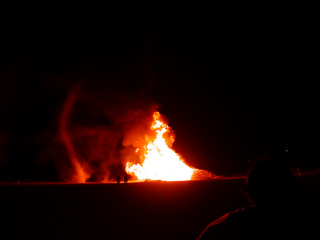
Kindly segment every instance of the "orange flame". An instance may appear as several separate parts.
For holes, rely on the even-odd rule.
[[[126,172],[130,174],[134,174],[140,181],[151,180],[177,181],[182,180],[191,180],[193,175],[197,170],[186,165],[183,160],[174,150],[169,147],[174,141],[174,137],[171,133],[169,137],[164,137],[172,130],[169,126],[160,120],[160,116],[161,116],[159,112],[153,112],[153,122],[151,127],[150,127],[152,131],[154,131],[156,135],[155,139],[147,135],[145,137],[148,144],[141,149],[137,148],[136,151],[140,156],[141,164],[134,164],[127,161],[126,168]]]

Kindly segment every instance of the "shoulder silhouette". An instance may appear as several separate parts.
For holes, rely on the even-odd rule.
[[[306,239],[311,238],[315,231],[318,220],[311,215],[301,212],[294,207],[297,199],[297,192],[294,178],[289,168],[282,159],[270,158],[255,163],[249,171],[247,176],[246,185],[243,190],[245,195],[251,200],[252,206],[227,213],[225,215],[209,224],[201,234],[198,239],[204,240],[207,239],[269,239],[273,238],[292,239]]]

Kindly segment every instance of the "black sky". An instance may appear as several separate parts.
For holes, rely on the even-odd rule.
[[[82,81],[87,81],[92,89],[122,89],[126,92],[143,90],[152,96],[154,100],[162,105],[160,112],[166,116],[176,135],[175,150],[181,154],[191,166],[208,170],[217,174],[227,174],[245,173],[249,166],[248,161],[269,153],[283,153],[287,147],[302,169],[311,169],[319,166],[315,141],[318,103],[316,60],[317,26],[311,6],[281,6],[271,4],[267,6],[228,6],[196,9],[162,10],[154,7],[147,10],[105,8],[91,11],[83,10],[50,11],[46,9],[41,12],[13,11],[3,15],[1,22],[1,66],[0,105],[1,115],[0,126],[1,140],[0,164],[2,179],[24,175],[28,178],[55,178],[55,163],[48,161],[40,164],[35,160],[46,145],[46,139],[55,134],[58,115],[67,93],[72,85]],[[34,138],[40,138],[41,145],[33,146]]]

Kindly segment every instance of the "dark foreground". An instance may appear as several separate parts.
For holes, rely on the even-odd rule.
[[[232,211],[249,205],[248,201],[242,194],[241,189],[246,181],[242,178],[223,179],[208,181],[166,182],[115,184],[18,184],[0,185],[1,202],[0,217],[0,239],[98,239],[196,239],[206,225],[216,218],[228,211]],[[300,208],[313,214],[320,215],[320,175],[305,175],[296,177],[300,193]]]

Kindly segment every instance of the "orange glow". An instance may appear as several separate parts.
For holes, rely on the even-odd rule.
[[[136,149],[136,153],[138,154],[142,164],[136,164],[128,162],[126,164],[126,172],[137,177],[139,181],[153,180],[174,181],[194,179],[193,175],[198,174],[200,170],[189,167],[184,162],[181,156],[176,153],[171,147],[171,146],[174,141],[174,136],[170,127],[161,120],[161,116],[159,112],[153,112],[153,122],[150,128],[156,137],[145,135],[146,145]]]

